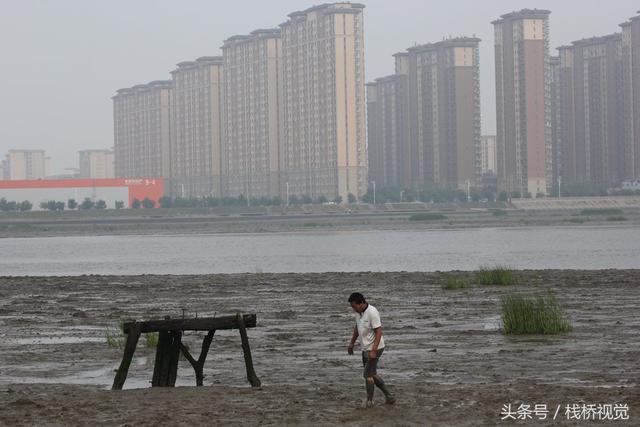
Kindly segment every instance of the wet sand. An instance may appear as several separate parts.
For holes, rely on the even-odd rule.
[[[503,404],[547,404],[553,414],[557,404],[563,407],[558,419],[539,424],[558,425],[567,404],[628,404],[630,420],[610,425],[637,425],[640,421],[640,328],[640,270],[572,271],[518,271],[519,285],[511,287],[475,287],[459,290],[444,290],[445,273],[376,273],[266,274],[183,276],[0,277],[0,425],[220,425],[336,425],[501,425],[500,414]],[[258,313],[258,328],[248,330],[256,369],[264,386],[255,391],[247,384],[238,331],[218,331],[205,367],[205,387],[196,389],[194,373],[187,361],[181,361],[177,389],[150,389],[154,350],[140,343],[125,386],[136,388],[115,392],[109,390],[123,350],[107,346],[104,329],[116,326],[119,320],[181,317],[183,307],[187,316],[224,315],[241,311]],[[374,409],[360,409],[365,395],[359,357],[345,354],[353,319],[345,299],[353,290],[361,290],[381,312],[387,345],[379,371],[398,397],[396,406],[386,406],[378,390]],[[511,292],[534,294],[554,293],[573,323],[573,332],[556,336],[505,336],[499,331],[500,297]],[[187,333],[185,340],[198,354],[200,337]]]

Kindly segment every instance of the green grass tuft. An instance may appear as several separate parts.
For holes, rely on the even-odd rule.
[[[491,210],[492,213],[494,217],[506,216],[508,215],[507,211],[499,209],[498,209]]]
[[[553,295],[549,295],[545,297],[526,297],[518,295],[507,295],[502,298],[502,321],[505,334],[556,334],[571,331],[572,327]]]
[[[517,282],[514,271],[508,266],[496,266],[492,268],[488,267],[480,267],[479,271],[476,274],[476,281],[482,285],[495,285],[508,286],[517,284]]]
[[[583,209],[580,214],[583,215],[622,215],[623,213],[624,212],[620,209],[616,208],[590,208],[586,209]]]
[[[156,347],[158,343],[158,339],[159,335],[158,332],[151,332],[145,334],[145,343],[147,348],[154,348]]]
[[[471,281],[466,278],[461,278],[449,275],[448,275],[442,289],[451,290],[467,288],[471,286]]]
[[[627,219],[626,217],[622,216],[612,216],[606,218],[606,221],[614,222],[621,221],[626,221]]]
[[[410,216],[409,219],[411,221],[421,221],[442,220],[446,219],[448,218],[444,215],[435,213],[418,213]]]
[[[126,335],[122,331],[121,327],[116,328],[108,327],[105,330],[105,337],[107,344],[110,348],[116,348],[120,349],[124,348],[126,341]]]

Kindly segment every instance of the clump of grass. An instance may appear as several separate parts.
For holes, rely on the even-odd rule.
[[[584,209],[581,211],[581,215],[622,215],[623,213],[624,212],[620,209],[616,208],[587,208],[589,209]]]
[[[495,285],[508,286],[518,284],[513,270],[507,266],[496,266],[492,268],[488,267],[480,267],[479,271],[476,274],[476,281],[482,285]]]
[[[554,296],[551,294],[545,297],[526,297],[518,295],[507,295],[502,298],[502,320],[505,334],[556,334],[571,331],[572,326],[557,302]]]
[[[105,337],[107,344],[111,348],[116,348],[120,349],[124,348],[126,341],[126,335],[122,331],[122,327],[113,328],[108,326],[105,330]]]
[[[471,281],[466,278],[461,278],[450,275],[446,277],[446,280],[443,286],[443,289],[450,290],[460,289],[467,288],[471,286]]]
[[[606,218],[606,221],[616,222],[617,221],[626,221],[627,219],[626,217],[622,216],[612,216]]]
[[[446,219],[448,218],[444,215],[435,213],[418,213],[410,216],[409,219],[411,221],[421,221],[442,220]]]
[[[491,211],[493,215],[493,216],[497,217],[506,216],[508,215],[507,211],[499,209],[495,209]]]
[[[147,348],[154,348],[156,347],[158,343],[158,339],[159,335],[158,332],[151,332],[145,334],[145,343]]]
[[[572,223],[583,224],[585,221],[585,219],[581,218],[570,218],[565,221]]]

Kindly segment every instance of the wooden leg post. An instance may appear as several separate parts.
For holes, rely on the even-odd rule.
[[[202,347],[198,360],[196,361],[185,346],[181,342],[181,349],[183,354],[192,366],[195,372],[196,378],[196,386],[203,386],[203,369],[206,358],[216,330],[211,330],[203,340]]]
[[[237,320],[241,338],[246,368],[247,374],[247,378],[250,383],[252,387],[260,387],[261,383],[254,370],[250,348],[248,338],[242,313],[237,313]]]
[[[172,331],[171,336],[171,342],[169,350],[169,363],[167,375],[167,381],[166,386],[170,387],[174,387],[177,377],[177,373],[180,351],[182,343],[181,344],[182,331]]]
[[[112,386],[112,390],[122,390],[124,385],[133,356],[141,333],[140,331],[140,327],[134,324],[134,325],[129,331],[126,342],[122,361],[115,376],[113,385]]]
[[[152,387],[174,387],[176,381],[179,356],[181,347],[181,341],[182,331],[160,331],[158,341],[156,352],[156,357],[154,365],[154,371],[152,379]]]
[[[159,331],[158,336],[158,342],[156,348],[156,354],[154,364],[154,369],[152,379],[152,387],[163,386],[166,382],[166,375],[163,375],[167,368],[165,367],[169,361],[165,361],[170,340],[168,331]]]

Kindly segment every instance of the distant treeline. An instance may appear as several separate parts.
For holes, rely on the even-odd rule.
[[[40,209],[52,211],[62,211],[66,209],[73,210],[77,209],[81,210],[96,209],[106,209],[108,204],[103,200],[94,201],[89,198],[85,198],[80,204],[74,199],[70,199],[66,202],[62,201],[50,200],[39,204]],[[0,198],[0,211],[5,212],[24,212],[32,210],[33,204],[28,201],[19,202],[13,201],[8,201],[4,198]],[[125,207],[124,201],[116,201],[114,205],[115,209],[121,209]],[[155,202],[148,201],[152,203],[151,207],[155,206]]]
[[[235,206],[240,207],[245,206],[281,206],[286,205],[287,200],[277,196],[273,197],[261,197],[248,199],[243,195],[236,197],[192,197],[188,198],[176,197],[163,197],[158,200],[161,208],[186,208],[227,206],[231,207]],[[340,195],[332,200],[330,200],[324,196],[313,198],[308,195],[290,195],[288,201],[290,205],[317,204],[325,204],[329,203],[336,204],[340,204],[344,201]],[[355,203],[358,199],[352,194],[348,194],[348,203]]]

